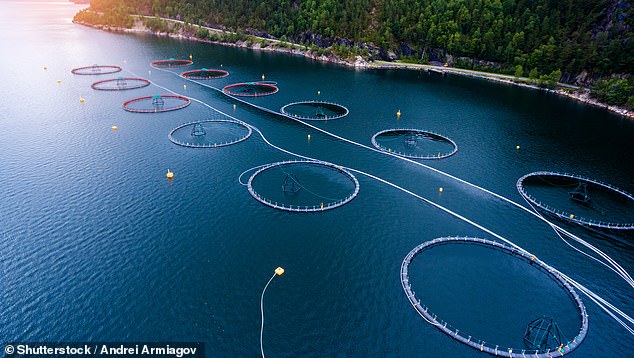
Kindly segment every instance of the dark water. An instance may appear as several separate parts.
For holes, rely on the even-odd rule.
[[[217,150],[197,150],[176,146],[166,138],[170,130],[182,123],[211,118],[215,115],[197,102],[180,111],[157,114],[126,113],[120,105],[129,98],[165,92],[157,87],[110,93],[89,89],[95,78],[71,75],[70,68],[95,64],[117,64],[129,71],[182,94],[184,80],[148,67],[152,60],[193,55],[196,67],[228,69],[230,76],[211,81],[219,86],[262,78],[279,82],[280,93],[252,101],[272,109],[303,99],[340,102],[350,109],[350,116],[318,126],[369,146],[372,134],[385,128],[419,128],[445,134],[460,145],[458,154],[430,165],[521,202],[514,185],[518,177],[536,170],[566,171],[592,177],[634,192],[634,122],[553,95],[469,79],[400,71],[356,71],[288,56],[144,36],[105,33],[69,23],[78,7],[66,3],[0,2],[0,29],[2,77],[0,164],[2,179],[0,202],[0,341],[99,340],[206,341],[209,357],[258,356],[260,290],[278,265],[287,273],[273,281],[266,296],[265,352],[272,357],[323,356],[419,356],[442,357],[482,356],[479,352],[457,343],[423,321],[409,305],[398,278],[402,258],[418,243],[440,236],[465,235],[492,238],[485,232],[388,186],[359,175],[360,195],[344,207],[319,214],[292,214],[271,209],[255,201],[237,179],[242,171],[257,165],[293,158],[272,148],[256,135],[237,145]],[[543,223],[496,198],[417,166],[342,142],[301,125],[237,104],[206,88],[188,82],[186,93],[258,127],[272,143],[301,154],[366,171],[394,182],[444,206],[508,238],[585,285],[630,315],[634,314],[633,289],[612,272],[569,248]],[[499,337],[500,344],[515,344],[519,332],[544,309],[570,331],[576,320],[569,300],[541,275],[496,255],[486,255],[486,266],[472,256],[480,251],[443,252],[420,264],[429,266],[418,277],[434,310],[474,330],[473,336]],[[632,336],[587,299],[591,331],[574,356],[627,356],[634,346]],[[630,272],[634,263],[630,247],[573,227],[568,227],[621,263]],[[463,280],[474,289],[448,295]],[[168,167],[176,173],[173,182],[164,177]],[[448,278],[442,282],[422,280],[437,275]]]

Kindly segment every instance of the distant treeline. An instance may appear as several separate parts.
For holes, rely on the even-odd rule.
[[[371,55],[385,57],[393,51],[401,60],[426,63],[432,60],[445,61],[451,57],[455,66],[535,77],[562,73],[562,81],[573,82],[578,75],[581,82],[589,83],[593,77],[607,77],[612,74],[628,76],[634,70],[634,7],[631,0],[338,0],[92,0],[90,9],[108,14],[116,11],[119,16],[125,8],[132,13],[161,16],[214,27],[221,26],[237,32],[255,31],[311,46],[355,49],[349,53],[366,53],[358,49],[379,48]]]
[[[128,28],[132,27],[133,23],[133,19],[129,15],[131,12],[131,8],[125,6],[122,1],[92,1],[96,4],[91,4],[90,11],[84,10],[79,11],[74,17],[74,21],[86,22],[87,23],[99,25],[105,25]],[[101,9],[98,11],[92,11],[97,8]]]

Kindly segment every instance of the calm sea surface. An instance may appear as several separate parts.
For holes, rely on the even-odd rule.
[[[317,214],[293,214],[272,209],[254,200],[237,178],[244,170],[267,163],[296,158],[268,146],[256,132],[245,142],[214,150],[185,148],[172,144],[166,135],[179,124],[218,116],[196,101],[184,110],[158,114],[127,113],[120,105],[133,97],[167,92],[155,86],[130,91],[104,92],[89,88],[95,80],[137,74],[171,90],[194,97],[259,128],[270,142],[292,152],[365,171],[390,181],[454,211],[507,238],[582,283],[630,315],[634,315],[633,289],[610,270],[571,249],[545,224],[525,212],[487,194],[422,167],[346,143],[295,122],[238,104],[210,89],[182,80],[173,74],[149,68],[151,60],[193,56],[196,68],[224,68],[230,76],[208,82],[217,87],[240,81],[270,80],[279,82],[279,93],[251,101],[274,111],[293,101],[320,99],[344,104],[351,112],[346,118],[316,124],[321,128],[366,145],[376,131],[399,127],[418,128],[446,135],[457,143],[460,151],[450,158],[424,163],[522,203],[514,184],[521,175],[538,170],[565,171],[596,178],[634,192],[634,122],[551,94],[463,78],[402,71],[358,71],[290,56],[140,35],[108,33],[70,23],[79,6],[63,2],[2,1],[0,5],[1,80],[0,99],[0,341],[204,341],[209,357],[251,357],[259,355],[260,293],[276,266],[284,266],[286,275],[274,279],[265,297],[264,351],[271,357],[475,357],[483,354],[453,340],[425,322],[409,304],[398,277],[402,258],[417,244],[437,237],[463,235],[493,239],[489,234],[396,189],[357,173],[360,195],[341,208]],[[544,314],[555,318],[570,340],[577,333],[579,322],[572,300],[541,272],[496,251],[467,246],[445,246],[418,257],[412,265],[412,287],[434,312],[466,333],[501,346],[521,347],[525,325]],[[574,357],[627,356],[634,350],[634,338],[587,298],[590,332]],[[630,272],[634,270],[633,246],[586,231],[562,224],[611,256]],[[70,69],[94,64],[119,65],[126,71],[116,75],[74,76]],[[310,182],[323,197],[348,195],[336,177]],[[282,181],[268,174],[259,185],[280,197]],[[176,174],[173,182],[164,178],[168,167]]]

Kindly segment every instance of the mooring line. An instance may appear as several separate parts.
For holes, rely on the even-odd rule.
[[[602,257],[618,271],[622,272],[629,280],[620,275],[627,283],[633,286],[634,281],[626,270],[610,257],[584,240],[550,221],[538,213],[528,208],[501,195],[457,177],[437,169],[411,159],[377,149],[348,139],[322,129],[306,122],[283,113],[273,111],[267,108],[256,105],[226,93],[216,87],[197,81],[185,79],[201,86],[206,87],[221,93],[228,97],[245,104],[254,108],[259,109],[271,114],[291,119],[311,128],[338,139],[351,144],[400,159],[427,169],[483,191],[519,208],[543,221],[552,228],[560,232],[576,241],[594,251]],[[173,74],[180,77],[177,73],[158,68],[156,69]],[[223,114],[233,118],[227,114]]]
[[[239,175],[238,180],[240,184],[244,186],[248,186],[248,183],[244,183],[241,179],[244,175],[252,171],[259,169],[268,165],[270,164],[262,164],[248,169],[244,171]]]
[[[264,295],[269,285],[275,277],[277,273],[274,273],[269,280],[265,286],[262,292],[261,297],[260,307],[261,311],[261,320],[260,341],[260,347],[262,358],[265,358],[264,350],[263,349],[263,340],[264,318],[264,304],[263,306],[264,300]]]
[[[347,167],[346,169],[362,174],[391,186],[411,195],[467,223],[486,232],[508,244],[532,256],[532,254],[518,245],[496,233],[447,208],[397,185],[388,181],[365,172]],[[634,330],[619,319],[614,316],[606,307],[610,308],[620,316],[632,324],[634,324],[634,320],[629,316],[584,286],[549,265],[551,269],[560,274],[572,285],[583,293],[624,327],[630,334],[634,335]],[[527,208],[500,195],[456,177],[420,163],[400,157],[395,156],[402,159],[431,169],[449,177],[469,185],[480,189],[504,200],[539,218],[549,224],[560,229],[569,235],[576,236],[560,228],[546,219],[536,214]],[[257,132],[264,141],[271,147],[287,154],[308,160],[318,160],[316,159],[295,153],[277,146],[268,141],[261,131],[256,127],[247,123],[253,130]],[[225,113],[198,99],[188,96],[189,99],[197,102],[220,114],[224,115],[232,119],[238,120],[237,118]],[[174,94],[178,93],[156,83],[151,81],[156,86]],[[367,148],[385,154],[390,154],[371,148]],[[347,142],[356,143],[344,138],[340,139]],[[235,98],[235,99],[248,104],[248,102]],[[202,85],[217,90],[213,87],[202,84]],[[328,133],[319,128],[314,129]],[[272,113],[276,113],[270,110],[266,110]],[[315,127],[309,124],[305,124],[311,127]],[[357,143],[357,145],[364,147],[363,145]],[[335,138],[339,136],[332,134]],[[191,82],[199,83],[196,80]],[[171,71],[164,71],[172,73]],[[601,304],[597,303],[598,300]]]
[[[597,254],[613,265],[611,266],[602,261],[595,257],[579,249],[571,244],[566,240],[562,236],[562,235],[554,225],[550,225],[551,228],[560,239],[569,246],[580,253],[586,256],[604,266],[614,272],[627,282],[630,286],[634,287],[634,281],[630,275],[615,261],[607,255],[597,248],[590,244],[584,245]],[[542,216],[534,206],[525,197],[524,199],[526,202],[538,215]],[[564,232],[563,234],[567,236]]]

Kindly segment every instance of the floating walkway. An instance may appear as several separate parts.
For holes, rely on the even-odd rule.
[[[442,237],[423,243],[410,251],[402,262],[400,276],[402,286],[410,302],[416,310],[426,321],[454,339],[482,352],[501,357],[520,358],[532,357],[537,358],[561,357],[577,348],[586,337],[588,330],[588,317],[584,303],[569,282],[553,268],[534,256],[516,248],[509,247],[497,242],[483,239],[466,237]],[[422,252],[433,247],[447,244],[472,244],[499,250],[509,255],[523,260],[546,273],[565,289],[570,296],[575,302],[581,318],[581,327],[577,336],[571,341],[559,349],[537,350],[516,349],[503,347],[479,340],[470,335],[465,334],[441,319],[435,314],[416,297],[409,282],[409,266],[414,258]]]
[[[409,128],[396,128],[394,129],[388,129],[380,131],[374,134],[371,139],[373,146],[382,151],[390,153],[399,156],[412,159],[421,159],[426,160],[441,159],[449,157],[455,154],[458,150],[458,145],[451,139],[440,134],[429,131]],[[431,139],[444,141],[452,145],[453,148],[451,152],[426,155],[416,155],[392,151],[391,149],[381,145],[377,142],[377,137],[385,134],[389,134],[400,133],[398,132],[419,134]]]
[[[357,196],[360,188],[359,183],[356,177],[344,168],[328,162],[313,160],[292,160],[290,161],[285,161],[264,165],[252,174],[247,183],[247,187],[249,192],[255,199],[264,204],[275,209],[300,213],[319,212],[337,208],[346,204]],[[323,205],[303,206],[299,205],[295,206],[272,201],[262,196],[255,191],[252,185],[253,180],[261,173],[266,170],[285,165],[290,165],[292,164],[303,164],[325,166],[334,169],[350,178],[355,187],[353,193],[343,199],[321,204]]]
[[[280,108],[280,112],[286,116],[297,119],[316,121],[321,121],[332,120],[342,118],[349,114],[349,110],[344,106],[336,103],[321,101],[301,101],[287,104]],[[291,113],[293,112],[288,110],[293,107],[303,106],[314,107],[316,112],[312,115],[306,115],[295,113]],[[329,115],[324,112],[323,109],[336,113],[333,115]]]
[[[229,146],[244,141],[250,137],[252,133],[251,127],[242,121],[230,119],[211,119],[213,120],[208,120],[185,123],[173,129],[168,135],[169,140],[173,143],[184,147],[193,148],[213,148]],[[228,123],[235,124],[239,125],[243,127],[247,130],[247,134],[237,139],[218,143],[201,144],[195,143],[184,142],[177,139],[173,136],[175,132],[189,126],[195,126],[198,124],[202,124],[205,123]]]
[[[609,268],[623,271],[622,267],[610,258],[576,235],[549,221],[533,209],[520,204],[502,195],[445,172],[408,158],[400,157],[391,153],[385,152],[327,131],[307,122],[298,121],[302,124],[344,142],[379,153],[395,157],[426,169],[493,196],[537,218],[558,231],[580,243],[597,251],[610,263]],[[402,191],[479,229],[516,248],[525,252],[526,251],[509,240],[485,227],[445,207],[395,184],[365,172],[348,168],[349,171],[361,174]],[[630,333],[634,335],[634,331],[626,323],[634,323],[633,319],[613,305],[583,285],[560,272],[558,273],[572,285],[583,293]],[[273,115],[281,116],[295,120],[295,118],[249,102],[225,93],[220,89],[198,81],[189,80],[193,82],[221,93],[234,100]],[[309,160],[315,159],[291,152],[268,141],[264,135],[254,126],[253,128],[269,146],[284,153]],[[203,101],[193,98],[192,99],[217,112],[231,118],[236,118],[216,109]],[[176,93],[160,85],[153,83],[158,87],[176,94]],[[247,170],[250,171],[258,167]],[[170,72],[177,76],[178,74]]]
[[[614,223],[587,219],[580,217],[575,217],[572,213],[557,209],[539,201],[539,200],[528,193],[525,188],[524,182],[527,178],[543,176],[565,178],[593,184],[620,195],[634,203],[634,196],[623,190],[608,184],[592,179],[572,174],[546,171],[540,171],[527,174],[518,179],[516,186],[522,197],[536,207],[560,219],[586,226],[594,228],[616,230],[634,230],[634,223]]]

